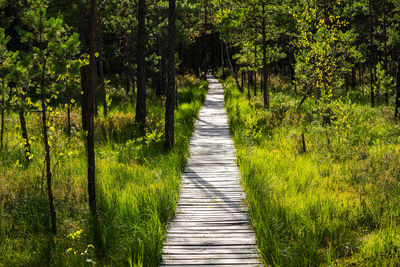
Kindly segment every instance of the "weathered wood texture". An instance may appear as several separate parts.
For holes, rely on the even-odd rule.
[[[209,91],[203,107],[200,112],[190,144],[190,155],[186,169],[182,177],[180,197],[176,216],[170,223],[167,239],[164,245],[161,266],[262,266],[259,255],[253,230],[248,220],[245,207],[243,203],[245,196],[240,183],[240,176],[235,159],[235,148],[229,131],[227,114],[224,108],[224,100],[223,89],[216,79],[208,75]]]

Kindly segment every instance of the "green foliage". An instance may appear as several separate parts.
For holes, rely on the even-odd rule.
[[[397,182],[400,172],[399,163],[399,126],[391,120],[391,114],[386,106],[376,109],[361,105],[335,100],[331,101],[329,106],[336,117],[332,117],[331,125],[324,127],[320,124],[319,117],[313,115],[314,99],[307,100],[300,109],[300,114],[297,108],[302,96],[284,90],[275,93],[272,98],[270,110],[264,110],[256,104],[263,100],[253,97],[250,106],[246,98],[236,88],[233,81],[225,82],[225,96],[230,125],[237,150],[237,156],[247,197],[247,203],[265,265],[291,266],[310,265],[368,266],[375,265],[394,266],[400,263],[398,235],[399,198],[400,187]],[[305,136],[306,152],[302,151],[301,133]]]
[[[6,255],[0,259],[0,265],[19,265],[40,266],[48,264],[62,266],[113,265],[158,266],[168,221],[174,214],[179,191],[180,175],[186,163],[189,141],[197,114],[205,98],[207,83],[190,76],[179,77],[178,101],[180,103],[176,112],[176,146],[174,151],[165,154],[163,147],[163,124],[164,108],[161,100],[150,98],[148,126],[153,130],[147,132],[146,137],[139,137],[133,126],[135,106],[128,102],[112,101],[109,117],[96,120],[96,168],[100,227],[102,231],[106,254],[106,258],[97,258],[91,244],[91,234],[88,223],[86,166],[85,161],[86,155],[84,139],[80,133],[80,116],[77,109],[72,110],[71,118],[73,127],[78,127],[69,138],[63,128],[65,124],[65,112],[60,112],[65,106],[54,107],[54,115],[51,122],[55,129],[51,133],[53,137],[52,155],[56,160],[52,168],[54,179],[53,184],[56,208],[59,220],[58,231],[53,243],[48,240],[49,219],[47,199],[41,170],[43,163],[39,157],[33,157],[31,165],[15,165],[18,159],[22,162],[23,149],[16,126],[18,122],[16,113],[11,112],[7,120],[11,130],[7,138],[7,145],[1,153],[0,164],[0,250]],[[40,136],[40,120],[30,112],[27,116],[28,131],[34,136]],[[32,151],[33,155],[42,155],[43,147],[37,142],[32,142]],[[103,130],[108,134],[103,136]]]
[[[341,19],[339,7],[340,7],[340,1],[334,6],[330,14],[325,14],[325,18],[321,18],[320,11],[312,0],[310,3],[300,7],[297,12],[293,12],[293,16],[297,23],[298,35],[298,52],[296,56],[296,84],[306,92],[312,90],[317,100],[321,95],[326,97],[325,102],[334,94],[338,94],[340,89],[343,88],[345,75],[352,66],[349,59],[358,58],[357,52],[352,45],[354,41],[354,34],[350,31],[342,31],[341,28],[346,27],[348,23]]]

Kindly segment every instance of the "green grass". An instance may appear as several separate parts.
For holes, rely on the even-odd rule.
[[[319,116],[312,112],[312,100],[307,100],[298,112],[297,107],[302,97],[292,91],[290,87],[277,79],[273,79],[271,106],[269,110],[263,109],[261,94],[257,97],[253,96],[249,104],[247,93],[241,94],[236,88],[232,80],[228,79],[224,84],[228,115],[237,151],[238,162],[242,176],[242,182],[246,192],[249,210],[265,265],[282,266],[328,266],[332,265],[347,266],[398,266],[400,262],[400,142],[399,138],[400,126],[393,119],[392,109],[384,106],[372,108],[365,104],[351,104],[349,100],[340,106],[340,117],[331,126],[323,127]],[[306,152],[302,151],[302,132],[305,136]]]
[[[205,98],[207,88],[207,84],[192,77],[181,77],[178,99],[179,106],[176,112],[176,146],[173,152],[165,153],[163,147],[164,110],[162,101],[151,96],[148,105],[147,133],[145,137],[141,137],[136,134],[134,124],[134,105],[127,101],[118,101],[121,97],[116,95],[107,120],[100,114],[96,121],[96,176],[100,225],[106,254],[105,258],[100,259],[95,257],[88,224],[88,203],[86,173],[87,169],[84,139],[80,132],[80,113],[77,108],[72,115],[73,133],[69,141],[65,132],[66,116],[64,111],[54,116],[52,123],[56,128],[52,132],[53,186],[58,224],[58,233],[52,241],[49,237],[50,230],[46,185],[43,176],[43,151],[40,136],[40,120],[36,114],[28,114],[29,135],[37,137],[32,143],[33,161],[28,165],[24,164],[23,148],[19,131],[15,128],[18,123],[17,114],[7,114],[6,144],[0,155],[0,254],[0,266],[20,265],[25,266],[40,266],[49,264],[59,266],[88,266],[93,261],[100,265],[156,266],[159,262],[168,221],[174,214],[179,190],[180,174],[185,165],[188,154],[188,146],[195,118]]]

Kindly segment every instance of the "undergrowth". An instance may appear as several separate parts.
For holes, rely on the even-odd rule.
[[[298,109],[302,97],[294,92],[290,87],[275,77],[272,81],[271,107],[267,110],[263,109],[262,93],[248,101],[246,93],[240,93],[231,79],[224,82],[226,104],[231,129],[237,149],[237,154],[251,218],[255,229],[259,247],[266,265],[283,266],[329,266],[333,265],[348,266],[398,266],[400,262],[400,183],[400,142],[399,135],[400,126],[392,119],[393,113],[385,106],[373,108],[361,103],[355,104],[349,99],[342,101],[338,111],[339,116],[328,125],[324,125],[318,115],[313,112],[313,100],[309,99]]]
[[[174,215],[179,189],[180,174],[186,163],[189,141],[197,114],[205,98],[207,86],[205,82],[189,76],[179,77],[178,104],[176,112],[176,145],[173,152],[167,153],[163,150],[164,114],[163,100],[150,96],[145,136],[137,135],[134,124],[135,117],[133,101],[122,101],[125,97],[115,96],[108,117],[104,119],[101,111],[95,122],[96,134],[96,175],[100,226],[106,255],[100,259],[95,255],[88,223],[87,164],[84,137],[80,128],[80,111],[77,107],[72,113],[72,135],[68,138],[66,131],[66,114],[61,111],[52,118],[54,127],[52,132],[53,186],[58,224],[58,232],[54,239],[50,238],[48,204],[43,171],[43,153],[40,135],[40,121],[37,114],[29,114],[27,118],[30,136],[35,137],[32,143],[33,161],[28,164],[24,163],[24,151],[18,127],[18,118],[16,113],[7,114],[5,144],[0,156],[0,266],[41,266],[45,265],[68,266],[106,265],[111,266],[157,266],[159,262],[168,221]]]

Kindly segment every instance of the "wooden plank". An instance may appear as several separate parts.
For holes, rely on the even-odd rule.
[[[183,264],[178,265],[174,264],[161,264],[158,266],[163,267],[170,267],[174,266],[189,267],[193,266],[210,267],[216,267],[214,266],[223,267],[241,266],[248,267],[258,267],[263,265],[255,264],[228,264],[230,265],[220,264],[216,265],[216,264],[207,265],[207,264],[202,265],[194,264]]]
[[[163,260],[163,264],[176,264],[180,265],[191,264],[201,265],[206,264],[214,264],[212,265],[220,264],[224,264],[228,265],[235,264],[249,264],[247,263],[255,264],[260,263],[258,259],[251,258],[253,259],[191,259],[193,260],[188,259],[184,259],[180,260],[176,259],[172,260]]]
[[[206,256],[209,260],[214,259],[258,259],[259,255],[256,253],[239,253],[241,254],[233,253],[219,253],[215,254],[209,253]],[[165,261],[172,260],[185,260],[192,259],[199,260],[204,258],[205,256],[203,253],[199,254],[194,253],[190,254],[188,253],[184,253],[186,254],[174,254],[166,255],[164,258]]]
[[[170,242],[173,239],[177,239],[186,238],[191,239],[194,241],[198,239],[212,238],[217,240],[220,239],[228,240],[233,239],[249,239],[249,232],[243,232],[239,233],[237,232],[233,232],[228,235],[225,233],[206,232],[194,233],[189,232],[185,233],[175,233],[171,232],[167,234],[167,238]]]
[[[212,238],[200,238],[196,239],[192,238],[178,238],[170,240],[167,239],[166,243],[164,244],[185,245],[185,246],[198,245],[208,246],[211,245],[236,245],[243,244],[252,245],[256,245],[256,243],[255,239],[250,238],[240,239],[234,239],[236,238],[228,239],[222,239],[214,238],[210,237]]]
[[[198,221],[176,221],[172,220],[171,223],[171,227],[219,227],[224,228],[228,226],[232,226],[249,225],[248,221],[215,221],[211,222],[205,221],[202,222]]]
[[[204,104],[200,111],[190,143],[190,153],[185,172],[182,176],[180,195],[176,216],[170,223],[166,241],[164,245],[162,266],[262,266],[260,262],[254,233],[247,216],[247,209],[243,202],[246,196],[240,184],[240,174],[236,162],[236,153],[230,132],[227,115],[224,106],[224,96],[222,86],[214,79],[210,77],[209,82],[210,87]]]

